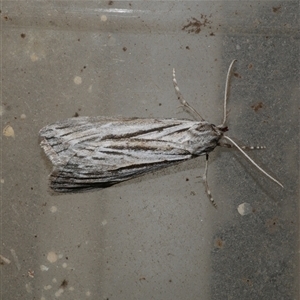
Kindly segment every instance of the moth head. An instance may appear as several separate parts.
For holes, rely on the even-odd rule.
[[[222,125],[215,126],[214,124],[214,126],[220,131],[224,133],[228,131],[229,130],[227,126],[222,124]]]
[[[219,145],[219,140],[223,137],[225,129],[221,129],[217,126],[213,124],[206,122],[199,122],[190,128],[189,131],[190,135],[187,144],[191,153],[195,155],[203,155],[204,153],[208,153],[212,151],[215,147]]]

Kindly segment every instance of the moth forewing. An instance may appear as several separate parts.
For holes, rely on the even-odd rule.
[[[52,189],[58,192],[69,192],[97,188],[103,188],[173,164],[205,154],[207,150],[215,148],[218,144],[221,134],[212,130],[212,126],[206,122],[170,119],[127,119],[119,118],[109,119],[101,117],[81,118],[73,118],[46,126],[39,132],[42,139],[41,145],[54,167],[53,171],[50,175]],[[74,129],[70,131],[70,125]]]

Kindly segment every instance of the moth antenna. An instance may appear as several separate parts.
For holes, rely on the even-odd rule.
[[[205,121],[199,113],[184,99],[182,94],[181,93],[179,88],[178,85],[175,75],[175,68],[173,68],[173,83],[175,90],[175,92],[179,101],[180,101],[181,105],[187,108],[193,113],[199,117],[200,117],[201,121]]]
[[[227,102],[229,90],[229,85],[230,75],[232,70],[233,64],[238,60],[234,59],[231,63],[228,69],[227,75],[226,78],[225,92],[224,99],[224,107],[223,122],[221,126],[219,127],[225,127],[227,116]]]
[[[224,138],[230,141],[245,157],[259,170],[266,176],[273,181],[283,188],[283,185],[278,181],[261,168],[260,166],[243,151],[241,147],[230,138],[224,135],[223,138]]]

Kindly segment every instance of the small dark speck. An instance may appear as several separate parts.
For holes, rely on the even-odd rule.
[[[79,37],[77,41],[78,41],[79,43],[80,39]]]
[[[186,178],[186,181],[189,181],[189,178]]]
[[[68,283],[69,282],[65,279],[64,279],[61,284],[60,287],[65,288],[67,287]]]
[[[188,46],[185,47],[187,48],[185,49],[190,50],[190,47]]]
[[[251,63],[248,65],[248,69],[252,69],[253,68],[253,64]]]
[[[279,12],[279,11],[281,8],[281,6],[277,6],[279,7],[272,7],[273,12],[275,13]]]
[[[21,32],[21,36],[20,34],[21,38],[25,38],[26,36],[26,34],[22,33]]]
[[[162,106],[162,103],[159,103],[159,106]]]
[[[109,5],[113,5],[113,1],[109,1],[108,4]]]
[[[241,75],[239,73],[235,72],[234,71],[234,76],[238,78],[241,78]]]
[[[72,117],[78,117],[79,116],[78,112],[75,112],[74,116]]]
[[[170,278],[169,282],[171,283],[172,281]]]
[[[250,107],[256,112],[260,110],[262,107],[263,109],[263,103],[261,102],[259,102],[255,104]]]
[[[243,278],[242,281],[243,282],[250,286],[254,286],[253,285],[252,281],[248,278]]]
[[[268,229],[270,233],[273,233],[278,230],[278,228],[279,224],[278,226],[279,221],[277,217],[273,217],[275,218],[268,219],[266,222],[267,229]]]
[[[214,243],[216,248],[219,248],[220,249],[224,247],[224,241],[220,238],[216,238]]]
[[[127,47],[123,47],[122,49],[124,52],[127,51]]]
[[[210,36],[214,36],[216,35],[212,32],[211,31]]]

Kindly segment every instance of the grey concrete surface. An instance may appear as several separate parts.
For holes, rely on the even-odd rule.
[[[111,300],[154,299],[273,299],[298,299],[299,267],[298,263],[299,173],[299,3],[295,1],[201,1],[197,2],[187,1],[105,1],[3,1],[1,5],[2,45],[2,101],[0,109],[2,126],[1,205],[1,299],[107,299]],[[227,134],[242,144],[267,146],[266,150],[250,152],[252,158],[285,185],[282,189],[262,175],[235,150],[219,148],[211,154],[208,181],[218,208],[214,208],[207,198],[201,178],[206,161],[202,157],[103,190],[79,194],[53,195],[48,190],[48,176],[52,166],[39,146],[38,131],[47,124],[76,115],[87,116],[165,117],[193,118],[179,108],[172,84],[172,67],[176,68],[177,80],[183,95],[207,120],[215,124],[221,124],[226,71],[232,59],[237,59],[231,83]]]

